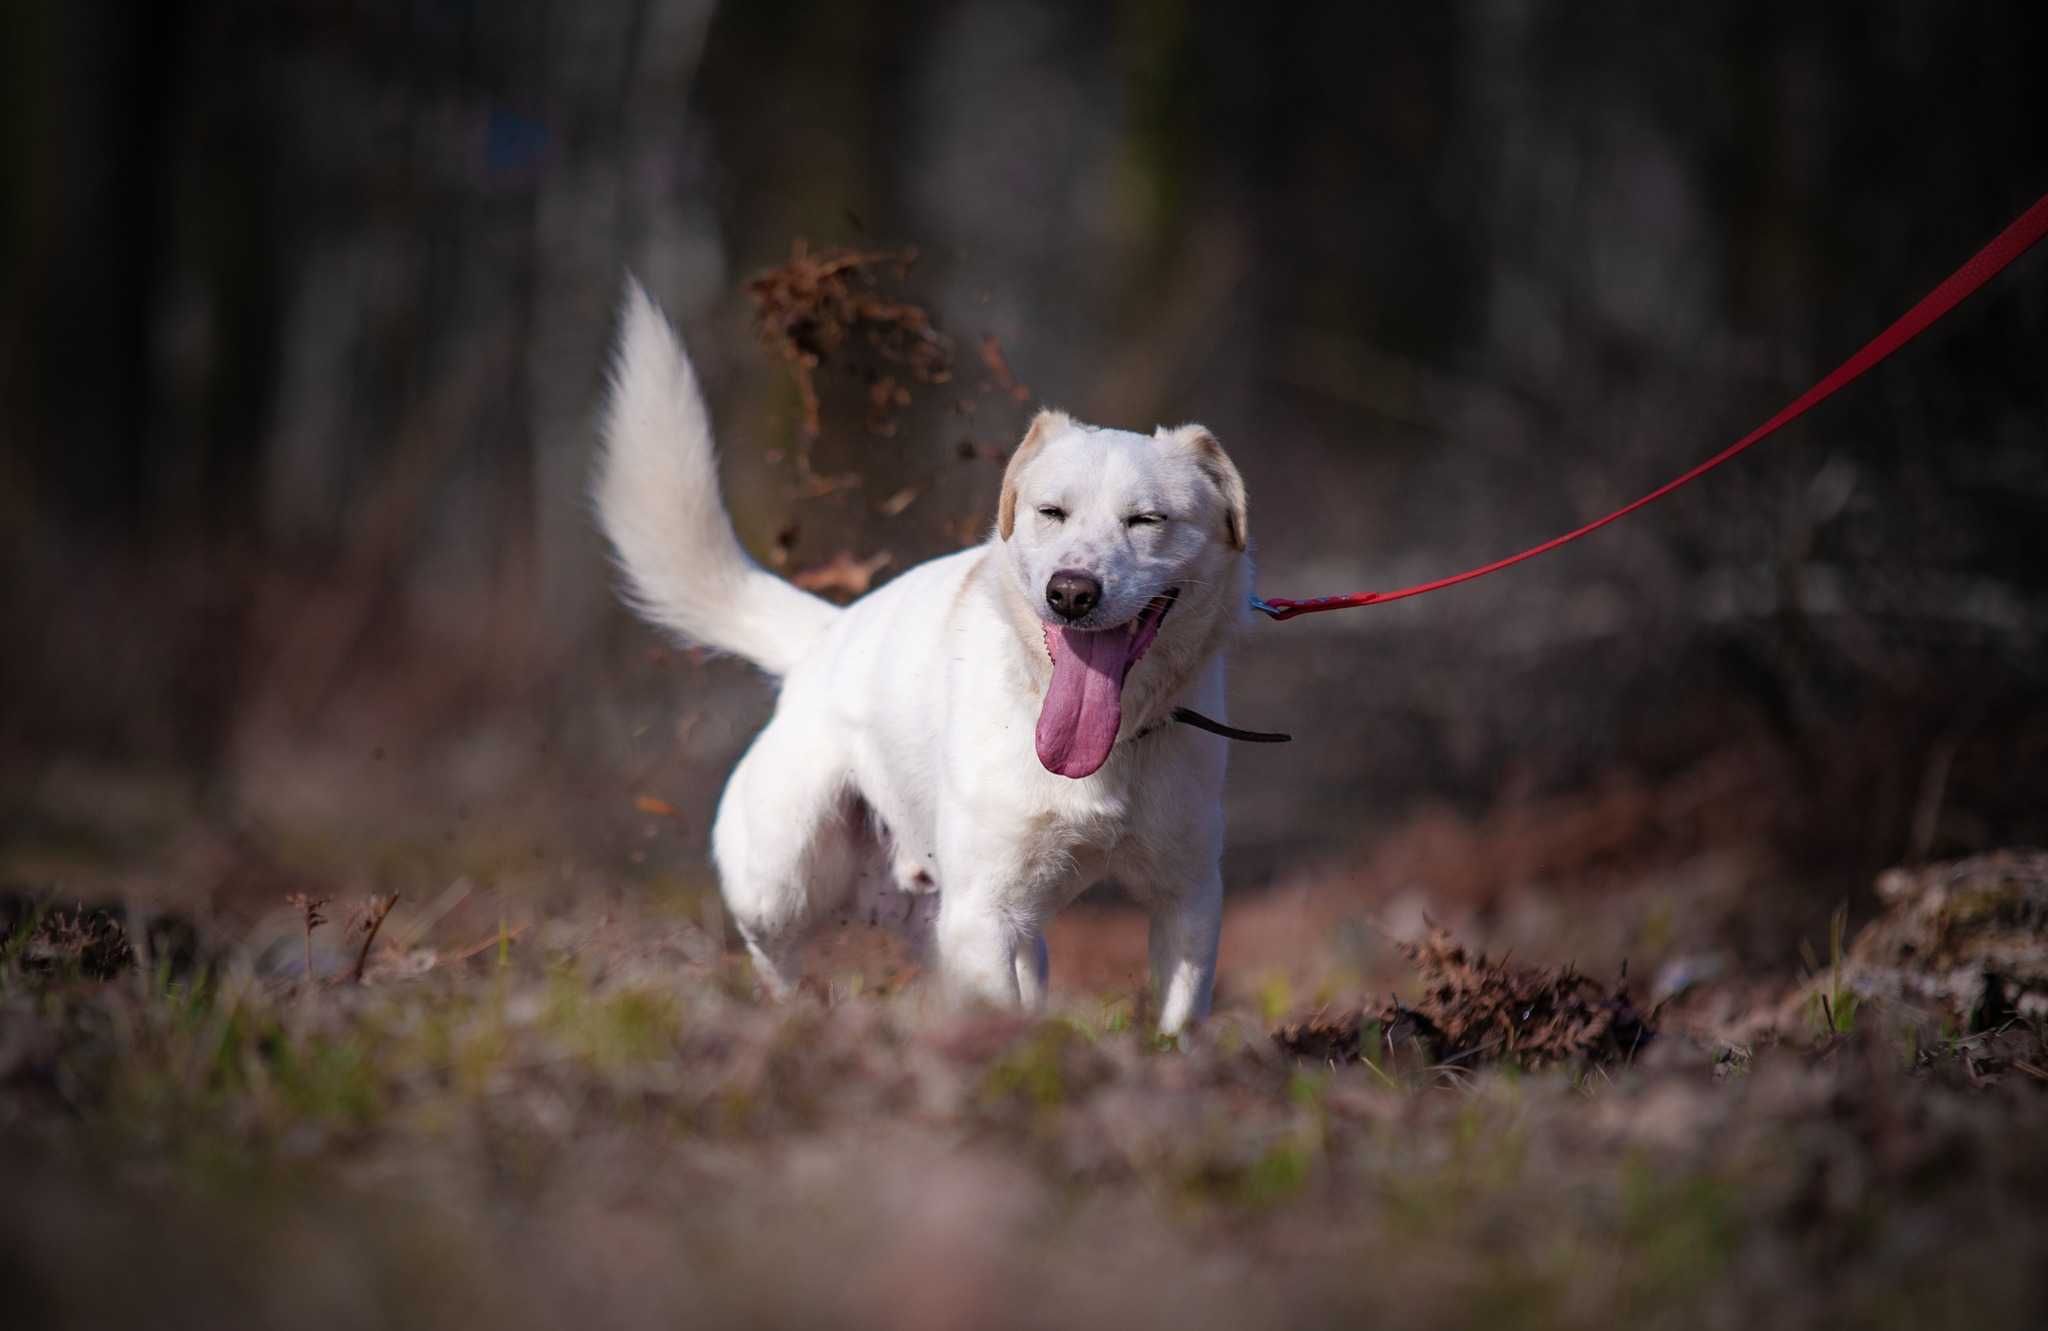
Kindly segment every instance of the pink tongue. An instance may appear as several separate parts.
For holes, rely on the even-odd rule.
[[[1126,628],[1092,632],[1064,629],[1046,631],[1054,673],[1035,732],[1037,754],[1046,770],[1075,779],[1091,775],[1107,761],[1121,723],[1121,692],[1135,638]]]

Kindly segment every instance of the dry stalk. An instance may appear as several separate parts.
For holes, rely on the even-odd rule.
[[[387,896],[372,894],[366,903],[359,924],[362,936],[350,975],[351,982],[358,984],[362,982],[368,955],[376,937],[386,918],[399,899],[398,894],[394,893]]]
[[[314,980],[312,937],[315,930],[327,921],[321,910],[328,904],[328,898],[311,896],[302,892],[286,896],[286,903],[301,912],[303,928],[303,961],[305,982],[310,985]]]

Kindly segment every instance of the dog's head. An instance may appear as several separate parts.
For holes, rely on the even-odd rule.
[[[997,530],[1010,576],[1041,623],[1054,670],[1037,729],[1037,753],[1049,771],[1076,778],[1093,774],[1107,759],[1121,723],[1124,682],[1181,606],[1181,618],[1210,625],[1242,591],[1234,571],[1249,546],[1247,503],[1242,478],[1216,438],[1199,425],[1159,430],[1150,436],[1080,425],[1061,412],[1040,412],[1007,466],[999,501]]]

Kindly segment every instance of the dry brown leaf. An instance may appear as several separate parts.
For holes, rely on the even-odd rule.
[[[900,515],[920,497],[921,491],[915,486],[906,486],[877,505],[877,512],[886,517],[895,517]]]
[[[829,475],[816,472],[807,453],[799,452],[797,459],[798,477],[794,492],[800,498],[811,499],[822,498],[841,491],[860,487],[864,482],[864,477],[856,471]]]
[[[1027,386],[1017,381],[1010,367],[999,339],[995,334],[989,334],[983,338],[980,348],[981,359],[993,378],[995,387],[1017,402],[1024,402],[1030,400],[1031,392]]]

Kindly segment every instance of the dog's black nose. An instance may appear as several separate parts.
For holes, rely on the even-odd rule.
[[[1047,582],[1046,601],[1056,614],[1067,620],[1078,619],[1088,614],[1100,602],[1102,589],[1100,581],[1090,574],[1079,570],[1067,569],[1055,572]]]

